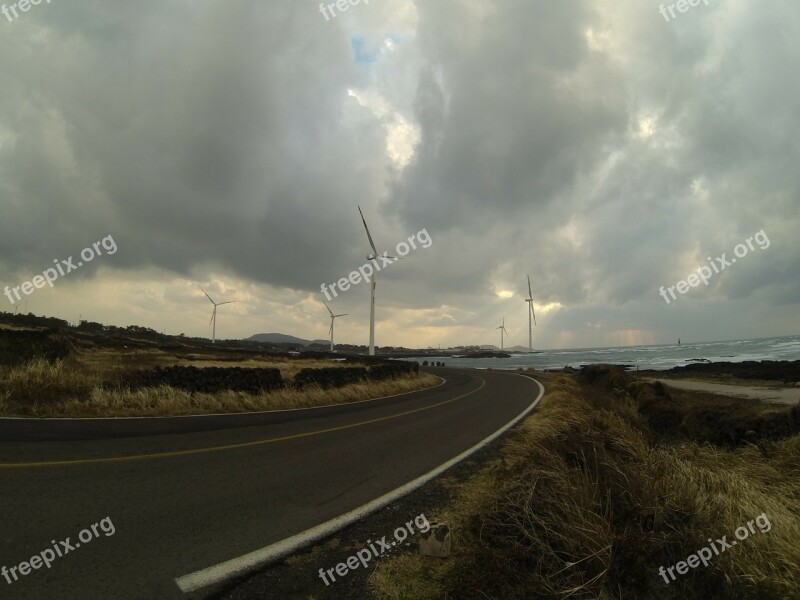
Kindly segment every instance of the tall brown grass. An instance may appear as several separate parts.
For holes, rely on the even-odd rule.
[[[438,378],[424,373],[417,376],[411,375],[392,380],[353,384],[340,388],[323,390],[317,386],[296,390],[288,388],[267,393],[251,394],[242,392],[226,391],[215,393],[190,393],[167,386],[134,390],[127,389],[105,390],[96,387],[87,401],[72,400],[62,404],[61,413],[76,416],[153,416],[230,413],[249,412],[321,406],[351,402],[404,393],[433,386],[441,382]]]
[[[54,406],[73,400],[87,397],[94,388],[103,384],[99,372],[83,370],[73,358],[50,361],[43,358],[35,358],[27,362],[11,368],[0,382],[0,393],[5,395],[5,407],[10,408],[22,409],[22,413],[38,414],[46,413]]]
[[[40,357],[8,370],[0,380],[0,414],[24,416],[51,417],[152,416],[244,412],[309,407],[357,401],[409,392],[437,385],[441,380],[434,376],[422,373],[379,382],[364,382],[335,389],[322,390],[315,385],[301,390],[288,388],[268,393],[251,394],[232,391],[193,394],[170,386],[151,387],[133,390],[123,386],[106,386],[107,381],[117,381],[119,376],[129,371],[125,364],[108,358],[84,362],[76,357],[49,362]],[[300,368],[332,364],[326,361],[306,360],[289,364],[286,371],[296,373]]]
[[[631,396],[622,391],[626,382],[624,376],[608,386],[581,387],[571,376],[553,377],[538,411],[518,428],[501,449],[501,457],[464,485],[455,502],[434,516],[450,522],[453,533],[453,556],[443,560],[407,554],[380,564],[370,582],[379,597],[395,599],[436,598],[550,598],[554,599],[635,598],[741,599],[800,598],[800,476],[800,436],[732,449],[687,442],[660,444]],[[758,532],[712,560],[708,566],[696,568],[667,585],[658,573],[659,566],[670,567],[724,534],[733,539],[733,531],[765,512],[773,527],[767,534]]]

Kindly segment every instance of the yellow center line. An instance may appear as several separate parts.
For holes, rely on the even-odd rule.
[[[437,403],[432,405],[387,416],[335,427],[302,433],[241,443],[185,450],[145,454],[110,457],[72,460],[19,463],[0,463],[0,469],[18,469],[55,466],[78,465],[155,459],[231,450],[302,438],[364,426],[370,424],[397,418],[424,411],[448,404],[478,392],[484,387],[486,382],[478,376],[482,384],[474,390],[448,400]]]

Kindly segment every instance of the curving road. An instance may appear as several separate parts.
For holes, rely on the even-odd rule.
[[[0,598],[77,600],[114,598],[143,600],[203,597],[197,583],[225,571],[218,566],[282,541],[365,504],[451,460],[520,416],[541,395],[539,382],[510,372],[430,369],[446,379],[446,384],[429,390],[367,402],[339,410],[319,409],[296,411],[276,423],[231,427],[219,430],[118,438],[28,442],[0,440],[0,568]],[[54,547],[63,554],[35,570],[19,563]]]

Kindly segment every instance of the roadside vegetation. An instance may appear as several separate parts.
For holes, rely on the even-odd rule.
[[[232,360],[219,356],[190,355],[177,359],[157,350],[121,351],[117,349],[99,348],[74,352],[67,357],[53,360],[37,357],[20,364],[0,368],[0,416],[64,417],[154,416],[245,412],[320,406],[363,400],[413,391],[437,385],[441,379],[429,374],[408,375],[384,381],[366,381],[332,389],[322,389],[314,384],[297,391],[290,386],[283,389],[255,394],[232,391],[212,393],[192,393],[165,385],[132,389],[124,384],[125,377],[139,369],[171,365],[277,368],[289,385],[302,368],[353,367],[353,362],[345,363],[322,359],[304,359],[273,357]]]
[[[428,518],[449,522],[452,533],[452,556],[444,559],[404,553],[381,563],[369,581],[377,598],[399,599],[698,599],[800,599],[800,406],[792,409],[717,399],[712,403],[685,391],[673,398],[663,385],[641,382],[612,367],[598,365],[583,369],[577,376],[536,374],[549,388],[536,413],[515,430],[501,450],[500,457],[454,492],[454,502]],[[730,550],[665,584],[658,567],[669,568],[724,535],[735,541],[734,530],[764,513],[772,526],[766,534],[758,530]]]

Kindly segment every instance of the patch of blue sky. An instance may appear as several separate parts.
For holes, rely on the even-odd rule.
[[[381,52],[381,46],[379,45],[371,48],[367,47],[367,43],[365,38],[360,36],[352,36],[350,40],[353,50],[356,64],[366,64],[373,63],[377,61]]]

